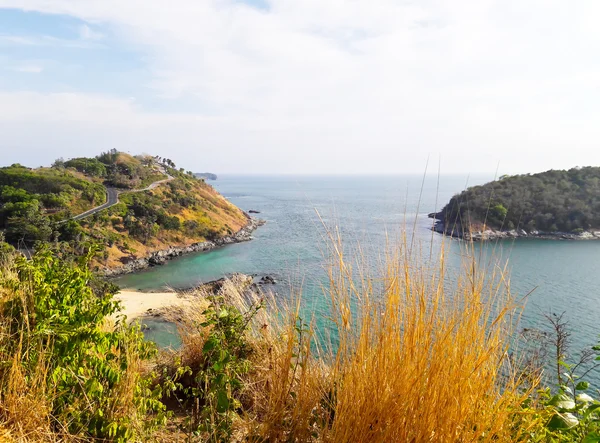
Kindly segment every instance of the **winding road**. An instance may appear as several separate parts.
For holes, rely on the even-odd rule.
[[[129,190],[120,192],[116,187],[105,187],[107,199],[105,203],[70,218],[70,220],[80,220],[86,218],[103,210],[111,207],[119,203],[119,194],[128,193],[141,192],[151,190],[164,183],[167,183],[175,178],[164,171],[160,171],[165,174],[168,178],[151,183],[150,185],[142,189]]]
[[[80,220],[87,217],[99,212],[103,210],[111,207],[115,205],[119,202],[118,195],[119,194],[117,189],[113,187],[105,187],[107,199],[105,203],[101,205],[79,214],[75,216],[71,217],[71,220]]]

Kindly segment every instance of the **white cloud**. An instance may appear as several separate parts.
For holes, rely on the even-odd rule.
[[[43,66],[36,64],[21,64],[11,67],[12,70],[17,72],[26,73],[37,74],[42,73],[44,69]]]
[[[70,48],[76,48],[85,49],[101,47],[101,44],[96,42],[91,39],[87,41],[78,39],[69,39],[57,38],[52,36],[44,35],[39,36],[35,35],[0,35],[0,47],[5,46],[24,46],[47,47]]]
[[[78,29],[80,38],[83,40],[101,40],[105,37],[102,33],[95,31],[86,24],[82,24],[84,25],[80,25]]]
[[[196,168],[209,163],[214,170],[336,172],[421,171],[428,154],[441,154],[444,171],[493,171],[499,161],[504,172],[533,170],[600,163],[599,137],[600,61],[594,56],[600,48],[600,32],[593,17],[599,17],[600,5],[594,0],[583,0],[576,5],[560,0],[458,1],[424,0],[419,2],[335,0],[271,0],[268,12],[225,0],[77,0],[0,0],[0,6],[21,7],[42,12],[75,16],[94,24],[96,30],[107,24],[123,44],[144,52],[144,60],[152,74],[151,93],[168,101],[182,99],[194,102],[196,114],[166,114],[158,109],[143,109],[126,100],[108,99],[110,111],[98,105],[98,97],[78,96],[77,100],[55,95],[29,97],[24,103],[52,103],[44,116],[31,112],[43,121],[76,108],[74,121],[61,119],[52,124],[52,137],[21,134],[12,130],[12,143],[21,146],[20,137],[27,138],[30,146],[56,139],[53,150],[65,145],[94,147],[107,137],[119,146],[167,148],[181,161],[197,159]],[[97,32],[86,26],[80,35],[93,39]],[[23,110],[22,121],[36,122]]]

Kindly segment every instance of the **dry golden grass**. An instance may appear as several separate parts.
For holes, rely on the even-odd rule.
[[[26,331],[22,331],[19,337],[11,336],[8,327],[9,318],[0,318],[0,360],[3,364],[3,370],[0,374],[0,393],[2,393],[0,404],[0,435],[8,441],[22,442],[31,441],[54,441],[59,440],[51,428],[51,417],[50,412],[53,393],[48,391],[47,376],[47,366],[44,357],[40,358],[34,371],[28,374],[23,369],[21,361],[24,354],[23,350],[31,344],[26,341]],[[5,286],[0,286],[0,304],[17,295],[12,289]],[[15,272],[10,263],[1,263],[0,267],[2,271],[2,277],[7,279],[15,277]],[[13,354],[7,353],[5,343],[13,340],[18,341],[17,352]],[[20,293],[23,303],[27,303],[26,294]]]
[[[473,261],[467,263],[454,289],[448,293],[442,256],[437,269],[427,269],[417,265],[403,249],[388,259],[382,294],[374,293],[372,282],[365,282],[357,289],[352,282],[352,269],[345,264],[340,248],[335,248],[339,267],[330,274],[331,298],[340,339],[339,351],[336,356],[334,369],[338,386],[335,392],[335,417],[324,439],[331,441],[415,441],[515,441],[514,414],[528,394],[519,391],[520,381],[501,373],[507,359],[508,341],[512,331],[511,314],[515,307],[503,275],[484,274]],[[355,315],[350,315],[353,305],[357,306]]]
[[[383,281],[359,276],[345,260],[340,242],[331,242],[334,263],[331,267],[329,286],[326,290],[332,309],[333,341],[317,348],[314,322],[300,325],[301,302],[284,305],[263,294],[267,306],[249,324],[248,338],[253,345],[253,370],[247,375],[242,396],[243,412],[236,424],[239,433],[247,441],[400,442],[502,442],[527,441],[530,429],[540,423],[527,419],[520,405],[530,395],[535,384],[525,383],[516,376],[508,361],[508,347],[518,307],[515,303],[502,268],[481,269],[472,255],[466,260],[457,282],[448,285],[443,250],[437,264],[427,267],[409,253],[406,243],[388,256]],[[200,358],[207,331],[182,329],[184,362]],[[228,301],[244,313],[256,302],[258,295],[248,294],[232,281],[221,288]]]

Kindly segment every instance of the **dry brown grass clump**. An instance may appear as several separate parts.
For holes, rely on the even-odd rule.
[[[332,249],[336,265],[331,267],[329,286],[325,291],[330,299],[332,316],[327,322],[319,318],[321,328],[331,328],[330,344],[316,338],[314,322],[301,323],[301,303],[278,304],[271,296],[244,291],[234,281],[224,285],[220,294],[241,312],[247,312],[262,296],[266,307],[250,320],[246,334],[252,345],[252,370],[244,376],[244,387],[239,397],[242,406],[235,422],[236,434],[247,441],[400,442],[493,442],[526,441],[529,430],[523,419],[521,404],[532,391],[514,373],[508,361],[508,349],[516,306],[503,272],[492,269],[485,273],[473,259],[468,259],[456,283],[448,284],[443,253],[434,267],[419,266],[404,246],[388,257],[384,278],[379,280],[356,276],[337,242]],[[202,348],[209,332],[196,326],[202,322],[197,320],[184,322],[181,361],[189,364],[202,358]]]

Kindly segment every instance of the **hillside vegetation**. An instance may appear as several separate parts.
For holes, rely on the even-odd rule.
[[[207,240],[214,240],[224,236],[233,234],[247,224],[248,220],[243,212],[224,198],[209,185],[203,181],[174,170],[169,170],[174,179],[150,191],[123,194],[120,198],[120,203],[99,215],[83,220],[82,225],[92,238],[108,240],[103,266],[111,267],[135,257],[144,256],[150,252],[176,245],[184,245]]]
[[[155,158],[148,156],[142,156],[134,157],[130,155],[113,150],[102,154],[95,158],[77,158],[71,159],[65,162],[60,159],[55,162],[53,167],[58,169],[62,168],[71,169],[78,171],[93,179],[99,179],[103,181],[105,185],[125,189],[135,189],[145,187],[153,182],[166,178],[165,174],[160,172]]]
[[[93,244],[98,252],[93,263],[100,267],[115,267],[127,261],[173,245],[185,245],[206,240],[213,240],[236,232],[248,222],[245,214],[225,199],[202,180],[195,178],[191,172],[176,168],[171,160],[148,156],[133,156],[113,150],[92,158],[77,158],[65,161],[59,158],[51,168],[32,169],[17,165],[0,168],[0,229],[9,243],[19,247],[32,247],[40,242],[51,242],[56,250],[69,255],[81,255]],[[118,189],[120,200],[118,204],[79,221],[70,218],[107,201],[105,186]],[[166,181],[148,190],[149,184]]]
[[[567,170],[552,170],[542,173],[511,176],[503,176],[499,180],[480,186],[471,187],[452,198],[437,216],[447,227],[456,224],[476,230],[485,225],[491,228],[502,230],[523,229],[529,232],[539,231],[548,232],[579,232],[600,229],[600,167],[586,167]]]
[[[6,230],[6,237],[9,242],[15,243],[22,241],[26,244],[31,245],[36,241],[49,241],[57,231],[53,223],[65,219],[71,215],[82,212],[105,202],[106,198],[104,187],[100,183],[90,180],[75,171],[48,168],[30,169],[16,164],[11,166],[0,168],[0,230]]]

